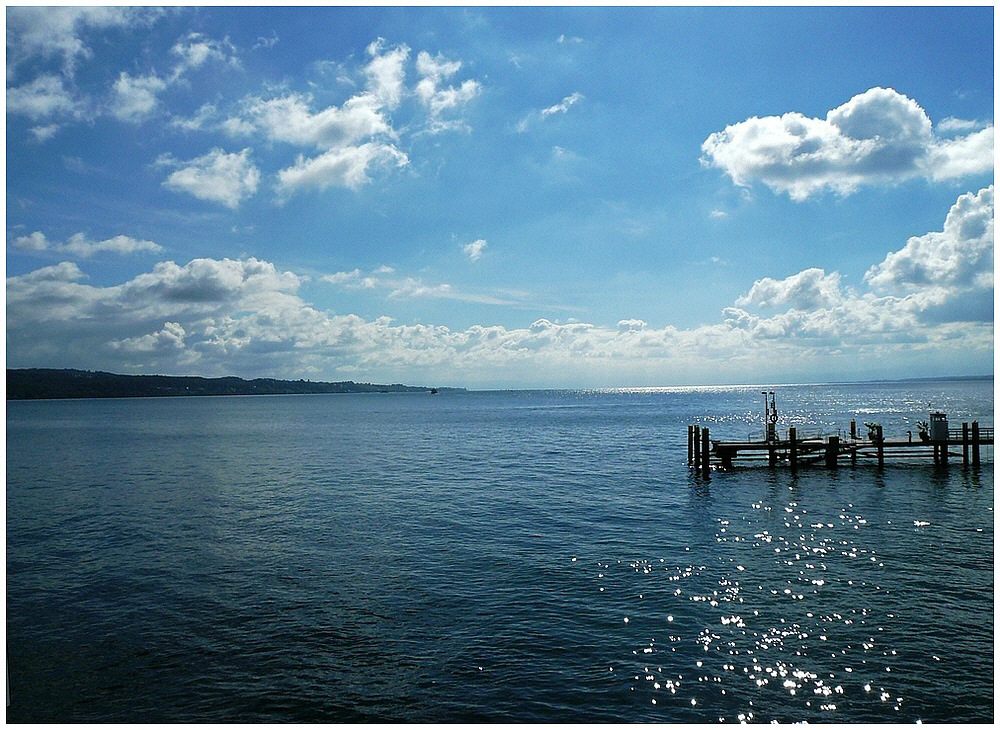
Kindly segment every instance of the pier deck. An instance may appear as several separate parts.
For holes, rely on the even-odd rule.
[[[992,447],[994,439],[993,428],[980,428],[978,422],[962,423],[962,429],[947,430],[947,438],[929,439],[883,439],[881,426],[876,426],[868,439],[856,436],[856,426],[852,420],[850,435],[845,437],[839,435],[799,438],[794,427],[788,429],[786,437],[759,440],[733,441],[711,440],[708,428],[689,426],[688,463],[699,470],[709,470],[713,465],[723,469],[732,469],[736,463],[764,461],[771,465],[786,464],[794,469],[800,466],[819,463],[835,468],[844,459],[855,465],[861,460],[874,462],[883,467],[887,458],[933,459],[934,463],[947,464],[950,457],[961,458],[964,464],[980,465],[982,446]]]

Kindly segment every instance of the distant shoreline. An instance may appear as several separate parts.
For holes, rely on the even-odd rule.
[[[281,395],[349,393],[424,393],[464,391],[460,388],[437,388],[396,384],[382,385],[350,381],[330,382],[300,380],[294,381],[264,378],[249,380],[236,377],[208,378],[197,376],[126,375],[95,371],[85,371],[69,369],[32,369],[7,369],[7,400],[161,397],[183,397],[237,395]]]
[[[262,378],[248,380],[234,376],[211,378],[196,376],[130,375],[69,369],[27,368],[7,370],[7,400],[81,399],[108,398],[222,396],[227,395],[285,395],[369,393],[424,393],[471,392],[465,388],[362,383],[351,381],[335,382]],[[993,381],[994,375],[947,376],[827,382],[814,385],[837,385],[901,383]],[[666,386],[672,388],[722,388],[759,387],[760,384]],[[564,388],[484,388],[482,392],[535,390],[560,390]],[[806,385],[810,383],[773,383],[769,387]],[[633,390],[632,388],[585,388],[583,390]],[[636,390],[657,390],[654,388],[636,388]]]

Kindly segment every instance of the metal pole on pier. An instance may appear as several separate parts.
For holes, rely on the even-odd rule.
[[[962,422],[962,434],[963,456],[963,465],[969,465],[969,427],[967,422]]]

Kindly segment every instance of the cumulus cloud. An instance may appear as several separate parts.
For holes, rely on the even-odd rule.
[[[747,294],[737,299],[736,304],[740,306],[753,306],[776,309],[782,307],[807,311],[836,306],[844,300],[840,286],[840,275],[835,272],[827,275],[822,269],[811,268],[780,281],[770,278],[758,279]]]
[[[235,48],[228,39],[221,41],[209,38],[202,33],[192,32],[183,38],[177,41],[171,49],[171,54],[178,58],[178,62],[171,75],[171,80],[175,81],[188,71],[196,69],[212,61],[238,68],[242,67]]]
[[[350,97],[341,106],[333,105],[314,111],[314,99],[312,95],[293,92],[268,100],[255,95],[244,99],[240,113],[226,120],[222,127],[235,135],[262,133],[267,140],[282,142],[320,152],[315,156],[298,155],[294,164],[279,171],[277,188],[280,196],[285,197],[304,189],[324,189],[332,186],[356,189],[370,181],[369,171],[378,167],[405,167],[409,162],[408,156],[397,147],[399,135],[389,117],[399,106],[405,92],[405,66],[411,49],[404,45],[387,49],[380,39],[368,46],[369,61],[363,70],[364,89]],[[441,65],[433,61],[424,64],[424,72],[431,73]],[[448,70],[445,66],[438,74]]]
[[[305,189],[322,190],[331,187],[358,188],[370,182],[373,170],[407,167],[410,159],[399,144],[402,132],[393,125],[392,117],[408,94],[414,96],[426,113],[426,122],[410,125],[434,133],[465,126],[455,115],[481,90],[480,82],[469,79],[456,86],[446,84],[462,67],[461,62],[423,51],[419,52],[414,66],[420,79],[411,91],[406,88],[406,74],[411,52],[407,45],[388,47],[383,39],[378,39],[366,48],[369,59],[359,73],[363,88],[340,104],[318,108],[314,95],[292,91],[272,98],[251,95],[242,101],[239,112],[222,122],[221,128],[234,136],[261,134],[269,142],[282,142],[308,150],[296,156],[294,163],[278,171],[277,191],[284,198]]]
[[[903,249],[888,253],[884,261],[868,270],[864,278],[876,292],[909,293],[932,287],[989,289],[993,287],[994,239],[994,185],[974,193],[968,193],[960,196],[947,215],[943,230],[910,238]]]
[[[50,241],[40,230],[28,235],[15,238],[12,244],[17,248],[28,251],[41,252],[69,253],[85,258],[101,253],[129,254],[146,252],[151,253],[161,252],[164,248],[151,241],[138,239],[122,235],[99,241],[90,240],[84,233],[80,232],[73,235],[64,243]]]
[[[953,331],[959,323],[972,322],[992,330],[994,207],[994,190],[993,186],[960,196],[946,217],[944,230],[911,238],[901,250],[890,252],[882,262],[870,268],[863,278],[871,290],[862,293],[842,287],[840,274],[811,268],[781,280],[766,278],[759,280],[724,313],[728,325],[762,339],[809,339],[829,345],[867,343],[886,339],[898,342],[922,342],[941,333],[934,326]],[[781,311],[768,317],[745,311],[742,307]]]
[[[166,322],[160,331],[136,337],[110,341],[109,346],[113,349],[136,353],[169,352],[183,350],[185,333],[184,328],[177,322]]]
[[[6,22],[7,28],[8,79],[23,63],[36,58],[57,60],[66,74],[72,75],[78,61],[93,54],[83,37],[87,30],[124,26],[135,23],[144,23],[160,15],[162,11],[150,8],[68,6],[62,7],[23,6],[7,8]]]
[[[260,172],[251,160],[249,147],[238,153],[227,153],[216,147],[206,155],[181,163],[166,155],[158,160],[159,164],[177,167],[162,184],[165,188],[179,192],[185,192],[203,200],[220,203],[231,208],[236,208],[244,200],[256,192],[260,179]]]
[[[134,122],[140,122],[152,115],[158,104],[158,94],[167,87],[167,82],[154,75],[134,77],[122,71],[113,86],[113,96],[111,104],[112,115],[123,121]]]
[[[322,190],[334,186],[356,189],[370,181],[368,170],[375,165],[403,167],[408,164],[408,157],[392,145],[370,142],[355,146],[347,146],[331,149],[316,157],[309,158],[299,155],[294,166],[279,171],[277,190],[283,197],[304,189],[312,188]]]
[[[460,61],[449,61],[439,54],[434,58],[427,51],[421,51],[417,57],[416,68],[421,77],[415,88],[416,95],[429,112],[429,128],[433,133],[462,126],[458,121],[445,122],[441,117],[450,111],[461,108],[479,94],[482,88],[478,81],[468,79],[457,87],[452,86],[442,87],[442,83],[459,71],[462,65]]]
[[[940,180],[987,172],[993,169],[993,126],[950,139],[937,136],[929,118],[917,102],[892,89],[876,87],[858,95],[820,119],[792,111],[781,116],[755,117],[729,126],[709,136],[702,146],[702,164],[724,170],[738,186],[746,186],[758,179],[774,191],[800,201],[827,189],[846,196],[862,185],[891,183],[912,178]],[[953,131],[957,126],[951,121],[947,126]]]
[[[167,74],[120,72],[103,99],[91,98],[76,91],[77,67],[95,54],[87,39],[92,32],[109,28],[148,24],[163,14],[162,10],[150,8],[78,7],[23,7],[8,9],[7,66],[8,83],[12,83],[7,92],[7,111],[37,120],[50,119],[76,120],[108,114],[124,122],[141,123],[159,112],[163,92],[183,81],[185,75],[211,61],[240,67],[234,48],[228,40],[216,41],[198,33],[190,33],[178,40],[170,51],[176,62]],[[51,136],[54,125],[32,129],[35,138],[41,141]],[[45,69],[29,80],[17,81],[37,68]],[[58,68],[53,70],[52,61],[58,62]]]
[[[34,120],[42,119],[61,114],[80,117],[82,110],[79,102],[75,100],[67,88],[63,79],[54,75],[44,74],[30,82],[15,88],[8,88],[6,94],[7,112],[26,116]]]

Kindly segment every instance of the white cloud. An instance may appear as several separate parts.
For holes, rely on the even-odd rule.
[[[566,97],[559,103],[544,109],[540,113],[542,118],[558,113],[565,113],[574,105],[586,98],[580,92],[576,92]]]
[[[543,120],[554,114],[561,113],[566,113],[571,107],[585,99],[584,95],[578,92],[575,92],[568,96],[564,97],[562,101],[549,107],[536,111],[533,110],[523,117],[517,126],[517,131],[523,133],[536,121]]]
[[[738,306],[753,306],[776,309],[782,307],[808,311],[836,306],[843,301],[840,285],[840,275],[835,272],[827,275],[822,269],[811,268],[780,281],[769,278],[765,278],[755,282],[748,294],[735,300]]]
[[[165,322],[162,330],[158,332],[130,338],[126,338],[109,342],[109,346],[113,349],[136,353],[147,353],[180,351],[184,349],[184,341],[185,333],[184,328],[177,322]]]
[[[184,162],[178,162],[169,157],[161,157],[160,163],[179,167],[164,180],[163,186],[174,191],[185,192],[203,200],[220,203],[234,209],[244,200],[256,192],[260,179],[260,172],[250,159],[250,152],[248,148],[238,153],[227,153],[216,147],[206,155]]]
[[[374,105],[391,110],[399,106],[404,90],[404,65],[409,56],[410,49],[404,44],[383,53],[384,40],[380,38],[368,46],[367,51],[372,58],[365,70],[365,74],[368,79],[368,94],[374,98]]]
[[[16,88],[8,88],[6,94],[7,112],[26,116],[34,120],[43,119],[60,114],[74,116],[79,116],[83,113],[81,107],[68,90],[62,78],[46,74],[38,77],[31,82]]]
[[[321,280],[347,291],[378,290],[387,292],[387,299],[414,299],[419,298],[444,299],[482,304],[501,305],[511,305],[520,302],[516,297],[501,297],[467,292],[456,290],[449,283],[428,284],[417,278],[408,276],[395,276],[395,270],[390,267],[381,267],[369,274],[363,274],[359,269],[323,276]]]
[[[960,196],[947,215],[943,230],[910,238],[903,249],[888,254],[884,261],[868,270],[864,277],[874,291],[906,294],[931,287],[943,287],[951,290],[970,287],[984,289],[993,287],[994,249],[994,185],[976,192]]]
[[[478,261],[483,255],[484,251],[487,246],[487,242],[483,239],[477,239],[477,240],[463,246],[463,253],[472,261]]]
[[[83,232],[77,233],[70,237],[66,243],[51,242],[40,230],[29,235],[16,238],[13,242],[14,246],[23,250],[38,252],[48,251],[60,253],[69,253],[85,258],[105,252],[125,255],[144,252],[153,253],[161,252],[164,248],[151,241],[137,239],[122,235],[99,241],[90,240]]]
[[[324,150],[343,148],[376,136],[395,137],[395,133],[373,95],[361,94],[353,97],[340,107],[332,106],[315,113],[310,111],[311,96],[293,93],[283,97],[266,100],[254,97],[245,101],[245,116],[241,119],[229,120],[232,128],[238,130],[261,130],[268,139]]]
[[[429,129],[434,133],[463,126],[453,120],[449,122],[442,120],[442,116],[451,111],[462,107],[478,95],[482,87],[476,80],[467,80],[457,87],[451,86],[441,89],[441,84],[458,72],[462,65],[460,61],[448,61],[440,55],[433,57],[426,51],[421,51],[417,56],[416,68],[421,77],[415,88],[416,95],[429,112]]]
[[[300,155],[294,166],[279,171],[278,191],[283,197],[300,190],[312,188],[322,190],[332,186],[337,186],[356,189],[370,181],[368,170],[374,165],[403,167],[408,164],[407,156],[391,145],[370,142],[356,146],[348,146],[331,149],[316,157],[307,159]]]
[[[724,170],[738,186],[746,186],[758,179],[777,193],[786,193],[794,200],[800,201],[827,189],[846,196],[862,185],[892,183],[911,178],[940,180],[987,172],[993,168],[993,126],[956,139],[943,139],[935,136],[930,119],[915,101],[891,89],[876,87],[856,96],[821,119],[790,112],[778,117],[753,118],[728,126],[721,132],[712,133],[702,145],[703,164]]]
[[[409,164],[409,157],[397,147],[399,134],[391,123],[389,115],[399,107],[405,91],[405,64],[409,56],[409,48],[403,45],[387,50],[381,38],[367,47],[371,59],[362,71],[366,87],[339,106],[333,105],[317,111],[312,110],[313,96],[294,92],[275,98],[248,97],[243,101],[241,113],[223,122],[223,128],[236,136],[261,132],[267,140],[283,142],[320,151],[319,156],[309,157],[299,153],[294,164],[279,171],[277,189],[280,196],[284,197],[304,189],[324,189],[332,186],[356,189],[370,181],[369,171],[377,167],[404,167]]]
[[[978,192],[961,195],[946,216],[944,230],[911,238],[902,249],[888,254],[883,262],[869,269],[863,278],[872,291],[862,293],[842,288],[839,274],[811,268],[780,281],[768,278],[760,280],[725,313],[728,325],[764,339],[800,338],[851,345],[887,339],[894,341],[921,342],[942,334],[933,327],[952,328],[963,322],[973,322],[992,329],[994,209],[993,185]],[[770,317],[762,317],[738,308],[747,306],[781,311]]]
[[[990,126],[975,120],[963,120],[952,117],[947,117],[939,122],[936,126],[938,133],[947,134],[959,132],[967,132],[978,131]]]
[[[79,59],[89,57],[93,53],[82,37],[87,30],[106,28],[148,22],[161,14],[161,10],[150,8],[106,7],[87,7],[79,6],[57,7],[26,6],[7,8],[7,74],[9,79],[20,65],[33,58],[49,59],[54,58],[61,62],[64,73],[71,76]]]
[[[123,71],[114,84],[111,105],[111,113],[120,120],[130,122],[140,122],[151,116],[159,104],[158,96],[167,86],[167,82],[154,75],[134,77]]]
[[[221,41],[208,38],[200,33],[192,32],[174,44],[170,52],[179,59],[178,64],[171,75],[171,80],[175,81],[188,71],[198,68],[211,61],[229,65],[235,68],[241,68],[241,63],[235,54],[236,50],[228,39]]]

